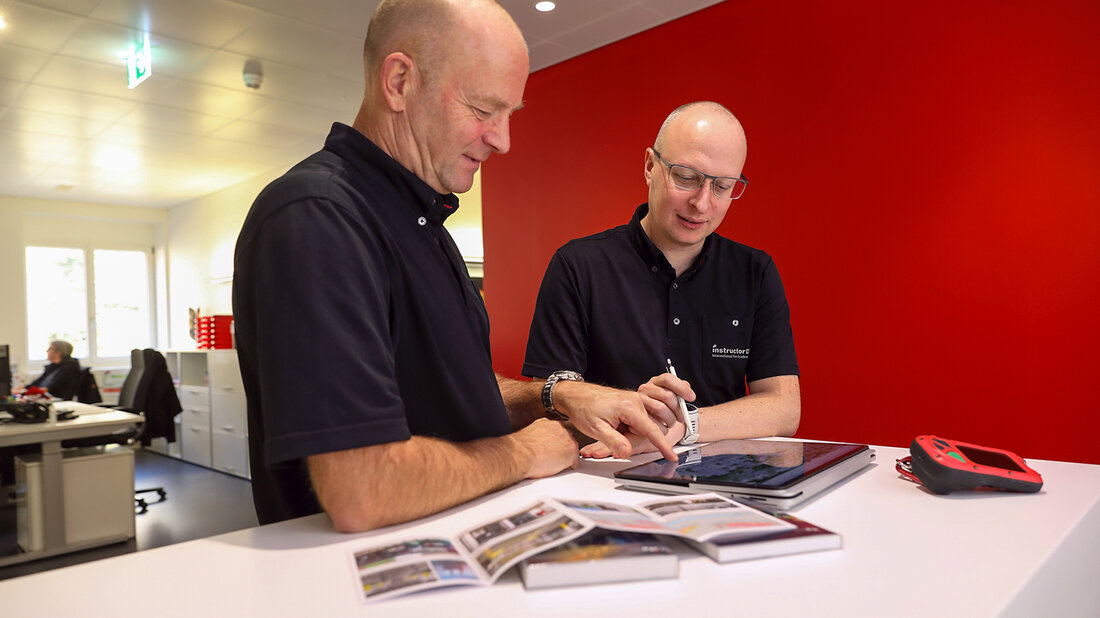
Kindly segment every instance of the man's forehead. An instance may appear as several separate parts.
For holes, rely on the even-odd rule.
[[[746,157],[746,147],[743,134],[738,125],[730,123],[700,121],[670,127],[661,155],[669,163],[686,165],[712,175],[738,175]]]

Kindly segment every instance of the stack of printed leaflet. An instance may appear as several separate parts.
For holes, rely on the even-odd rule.
[[[513,566],[528,560],[520,572],[528,588],[623,581],[677,576],[676,555],[666,547],[654,545],[655,535],[677,538],[693,543],[706,554],[710,544],[724,549],[711,556],[720,561],[731,552],[726,544],[758,537],[775,536],[799,531],[799,525],[713,493],[656,498],[633,506],[585,500],[560,500],[545,498],[524,509],[464,531],[454,538],[415,538],[356,550],[349,555],[362,601],[371,602],[418,591],[456,585],[490,585]],[[632,545],[631,549],[592,549],[599,546]],[[615,560],[615,568],[601,567],[603,559]],[[558,549],[545,560],[533,558]],[[631,533],[625,537],[611,532]]]

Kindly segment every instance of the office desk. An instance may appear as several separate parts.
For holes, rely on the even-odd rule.
[[[10,446],[26,444],[41,444],[42,456],[42,487],[44,496],[44,549],[40,552],[33,552],[0,558],[0,566],[7,565],[86,548],[92,545],[73,545],[65,542],[65,510],[62,480],[62,457],[61,441],[71,439],[105,435],[136,424],[143,419],[140,415],[68,401],[53,404],[58,411],[71,410],[79,415],[71,420],[29,424],[7,423],[0,425],[0,446]]]
[[[359,603],[349,554],[354,550],[420,535],[451,535],[476,523],[505,515],[541,496],[595,498],[631,504],[653,496],[614,489],[609,475],[624,464],[584,462],[577,471],[523,484],[417,522],[356,535],[336,534],[322,514],[0,582],[0,598],[6,614],[80,615],[95,607],[113,616],[145,616],[151,607],[168,616],[496,616],[674,616],[688,612],[701,616],[1077,616],[1100,616],[1100,466],[1031,461],[1047,482],[1040,494],[964,494],[938,497],[899,477],[892,465],[907,450],[878,447],[878,463],[794,512],[844,536],[844,549],[722,565],[682,547],[679,579],[526,592],[513,571],[491,586],[446,588],[367,605]]]

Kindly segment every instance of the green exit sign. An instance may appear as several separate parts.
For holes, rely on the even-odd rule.
[[[127,54],[128,84],[128,88],[132,89],[150,76],[151,72],[151,51],[148,33],[143,36],[143,43],[132,45]]]

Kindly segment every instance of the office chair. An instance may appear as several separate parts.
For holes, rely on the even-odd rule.
[[[81,377],[77,389],[75,397],[78,402],[89,404],[97,404],[103,401],[94,375],[91,371],[91,367],[85,367],[81,369]]]
[[[164,357],[153,349],[133,349],[131,353],[131,368],[120,390],[118,405],[108,407],[142,415],[145,420],[137,426],[102,436],[61,441],[63,448],[71,448],[117,444],[124,445],[133,445],[140,440],[146,446],[152,438],[170,434],[169,441],[174,441],[174,422],[170,419],[181,410]],[[150,505],[165,501],[168,495],[162,486],[145,489],[135,489],[135,505],[138,514],[144,514]],[[170,405],[166,405],[167,396],[164,392],[165,378],[178,410],[168,417],[169,431],[164,430],[164,410],[170,409]],[[138,494],[158,493],[158,500],[149,501]]]

